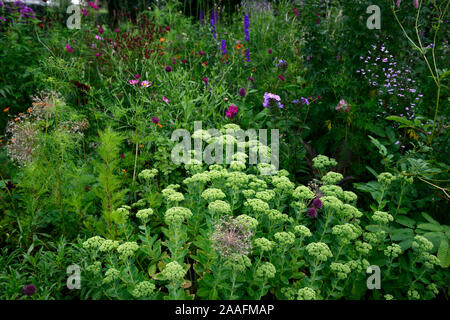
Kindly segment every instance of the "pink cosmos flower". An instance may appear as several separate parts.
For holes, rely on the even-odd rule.
[[[143,87],[150,87],[149,81],[143,80],[145,81],[143,81],[139,84]]]
[[[170,102],[168,98],[167,100],[167,98],[163,96],[162,99],[164,102],[169,103]]]
[[[73,49],[71,48],[70,44],[66,44],[66,46],[65,46],[68,52],[73,53]]]
[[[127,82],[132,85],[136,85],[140,82],[138,80],[134,79],[130,80]]]

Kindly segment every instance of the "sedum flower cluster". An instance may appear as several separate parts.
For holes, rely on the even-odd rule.
[[[275,238],[279,243],[282,247],[288,246],[293,244],[295,240],[295,235],[291,232],[276,232],[274,236]]]
[[[275,242],[269,240],[263,237],[262,238],[258,238],[254,240],[254,246],[260,250],[261,252],[270,251],[274,248]]]
[[[331,184],[332,185],[337,183],[343,179],[343,175],[342,174],[331,171],[324,176],[323,176],[321,180],[325,183],[327,184]]]
[[[145,169],[138,174],[139,179],[141,179],[147,182],[148,182],[154,178],[158,174],[158,170],[156,169]]]
[[[120,255],[120,257],[124,260],[129,259],[127,258],[132,257],[139,248],[139,245],[135,242],[125,242],[117,247],[117,251]]]
[[[306,287],[299,289],[297,292],[297,300],[316,300],[316,292],[312,289],[308,287]]]
[[[149,208],[145,209],[142,209],[140,210],[136,213],[136,217],[144,224],[146,224],[148,221],[151,215],[153,215],[153,209]]]
[[[333,166],[337,166],[337,162],[333,159],[323,155],[318,155],[317,157],[313,158],[313,167],[320,170],[323,170]]]
[[[273,264],[269,262],[264,262],[266,263],[261,264],[256,271],[256,277],[262,279],[266,280],[269,279],[274,278],[276,273],[276,269],[274,265]]]
[[[176,281],[181,281],[184,277],[186,273],[186,271],[178,262],[174,261],[167,264],[162,272],[162,274],[167,280],[175,282]]]
[[[241,273],[245,271],[246,269],[247,268],[251,266],[251,260],[246,255],[238,254],[235,253],[228,257],[226,259],[224,263],[224,267],[233,271]]]
[[[347,278],[351,271],[351,268],[347,265],[345,264],[332,262],[330,266],[331,271],[336,274],[338,279],[343,280]]]
[[[171,226],[175,226],[175,227],[180,225],[186,220],[192,217],[192,213],[190,209],[182,207],[173,207],[168,209],[165,213],[165,221],[167,225]]]
[[[152,295],[156,287],[155,288],[155,284],[149,281],[142,281],[137,284],[135,288],[132,292],[132,295],[136,298],[148,297]]]
[[[330,249],[326,243],[320,242],[314,242],[309,244],[305,247],[309,255],[315,257],[319,262],[322,261],[327,261],[327,259],[333,256],[333,255]]]
[[[212,202],[216,200],[221,200],[225,198],[226,196],[224,192],[220,189],[216,188],[209,188],[202,192],[201,197],[208,202]]]
[[[375,212],[372,217],[373,221],[382,224],[389,224],[387,223],[394,221],[393,216],[385,212],[379,211],[375,211]]]

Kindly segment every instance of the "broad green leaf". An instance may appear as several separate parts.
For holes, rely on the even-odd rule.
[[[392,240],[396,241],[400,241],[410,239],[414,237],[414,233],[412,229],[404,228],[402,229],[397,229],[393,231],[390,232],[390,236]]]
[[[443,232],[443,230],[442,226],[431,223],[421,223],[417,225],[417,229],[418,228],[431,231],[439,232]]]
[[[441,242],[438,251],[437,256],[440,262],[441,267],[446,268],[448,268],[450,265],[450,255],[448,239],[444,238]]]
[[[395,219],[396,222],[402,225],[412,228],[416,223],[416,221],[410,218],[403,216],[397,216]]]
[[[404,118],[397,116],[389,116],[385,118],[388,120],[395,121],[403,124],[408,126],[412,126],[413,124],[412,122]]]

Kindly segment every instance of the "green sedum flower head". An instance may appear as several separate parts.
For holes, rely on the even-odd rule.
[[[295,240],[295,234],[291,232],[276,232],[274,236],[281,246],[287,246],[293,244]]]
[[[304,288],[299,289],[297,293],[297,300],[316,300],[316,292],[312,289],[308,287],[304,287]]]
[[[262,213],[269,211],[269,205],[265,202],[259,199],[246,199],[248,200],[244,202],[244,206],[248,208],[253,212],[257,214]]]
[[[156,169],[145,169],[138,174],[139,179],[147,181],[147,182],[154,178],[158,173],[158,170]]]
[[[360,241],[356,241],[355,245],[356,251],[363,255],[368,255],[369,253],[372,249],[372,245],[368,243]]]
[[[134,255],[137,250],[139,249],[139,245],[135,242],[126,242],[118,246],[117,251],[120,255],[123,260],[125,260]]]
[[[261,264],[256,271],[256,277],[262,279],[266,280],[272,278],[274,278],[276,273],[276,269],[274,265],[269,262],[264,262],[266,263]]]
[[[342,244],[347,244],[354,240],[360,236],[360,231],[355,225],[348,223],[341,225],[337,225],[332,228],[332,232],[339,240]]]
[[[189,208],[179,207],[173,207],[168,209],[165,213],[165,221],[167,225],[171,226],[171,225],[175,226],[179,226],[180,225],[186,220],[192,217],[192,213]]]
[[[333,210],[339,212],[343,207],[343,202],[337,198],[333,196],[325,196],[320,198],[323,204],[323,208],[327,210]]]
[[[263,190],[265,191],[260,191],[255,194],[255,197],[264,201],[267,202],[271,201],[275,196],[275,192],[272,190]]]
[[[237,217],[236,216],[236,220],[239,224],[244,225],[246,225],[250,230],[254,230],[257,228],[258,224],[258,220],[254,218],[244,214]]]
[[[294,183],[291,182],[288,177],[284,176],[273,176],[272,179],[272,183],[275,188],[276,191],[281,194],[292,194],[295,186]]]
[[[391,174],[387,172],[385,172],[378,175],[378,182],[388,185],[391,184],[395,179],[396,181],[396,177]]]
[[[422,236],[418,235],[416,235],[412,244],[412,248],[414,251],[423,252],[429,251],[433,249],[433,244],[429,240]]]
[[[331,271],[337,275],[338,279],[342,280],[346,279],[348,275],[351,271],[350,267],[348,265],[340,263],[338,263],[333,262],[330,266]]]
[[[136,298],[148,297],[152,295],[156,287],[155,287],[154,283],[153,283],[149,281],[142,281],[137,284],[135,288],[132,292],[132,295]]]
[[[229,214],[231,213],[231,209],[230,205],[226,202],[222,200],[217,200],[215,201],[210,203],[208,207],[209,212],[213,215],[220,215]]]
[[[202,192],[201,197],[208,202],[212,202],[216,200],[220,200],[225,198],[226,196],[224,192],[220,189],[216,188],[208,188]]]
[[[273,248],[275,244],[275,242],[269,240],[263,237],[262,238],[258,238],[254,240],[254,243],[255,247],[259,248],[262,252],[271,251]]]
[[[316,156],[318,157],[313,158],[313,167],[317,169],[322,170],[332,166],[336,166],[337,164],[337,162],[332,158],[328,158],[327,156],[321,155]]]
[[[394,243],[390,245],[384,250],[385,257],[386,256],[393,259],[398,257],[402,252],[402,251],[401,247],[397,244]]]
[[[333,256],[331,251],[326,243],[320,242],[315,242],[308,244],[306,247],[308,254],[316,258],[319,262],[321,261],[325,261],[329,258]]]
[[[175,202],[177,203],[183,201],[185,199],[183,194],[179,192],[173,192],[167,196],[167,200],[171,202]]]
[[[343,175],[342,174],[331,171],[324,176],[323,176],[321,180],[327,184],[333,185],[337,183],[343,179]]]
[[[109,268],[105,273],[105,278],[103,279],[103,283],[107,284],[112,282],[112,281],[116,280],[120,278],[120,271],[114,268]]]
[[[145,209],[143,209],[139,210],[136,214],[136,217],[144,224],[148,222],[150,216],[153,215],[153,209],[149,208]]]
[[[294,232],[300,236],[303,237],[311,237],[312,235],[310,229],[305,226],[301,225],[299,225],[294,227]]]
[[[117,241],[106,239],[99,248],[100,251],[103,252],[109,252],[113,251],[117,249],[119,245],[119,241]]]
[[[246,255],[236,254],[236,253],[229,256],[227,257],[225,262],[224,263],[224,267],[228,269],[232,270],[236,272],[240,272],[241,273],[245,271],[245,269],[251,266],[251,260]]]
[[[387,224],[391,221],[393,221],[393,216],[388,213],[380,211],[375,211],[375,212],[372,217],[373,221],[379,223],[383,224]]]
[[[294,198],[302,201],[307,202],[315,197],[315,194],[307,187],[303,185],[299,185],[294,191],[293,194],[292,194]]]
[[[105,239],[99,236],[95,236],[93,237],[92,237],[83,242],[82,246],[86,249],[99,249],[105,240]]]
[[[344,198],[344,192],[342,188],[340,186],[328,184],[329,185],[324,185],[320,187],[320,191],[326,196],[333,196],[337,198],[342,199]]]
[[[184,277],[186,273],[186,271],[178,262],[174,261],[167,264],[162,272],[162,274],[167,280],[172,281],[181,281]]]

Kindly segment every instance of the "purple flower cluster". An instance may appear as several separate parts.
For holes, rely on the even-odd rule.
[[[222,39],[221,45],[222,55],[225,55],[227,53],[226,46],[226,40],[224,39]]]
[[[274,100],[276,101],[279,108],[283,108],[283,106],[281,103],[281,98],[277,95],[270,93],[265,92],[264,97],[263,107],[268,108],[269,106],[270,100]]]
[[[312,207],[308,209],[307,213],[310,218],[314,218],[318,215],[317,210],[319,210],[321,209],[323,205],[321,199],[316,197],[312,202]]]
[[[0,7],[4,7],[9,13],[15,14],[20,13],[20,18],[25,19],[37,19],[35,15],[35,13],[33,9],[27,6],[21,1],[19,0],[20,1],[16,1],[11,4],[4,3],[0,0]],[[6,21],[6,19],[2,17],[0,17],[2,21]]]
[[[230,119],[235,118],[233,117],[237,114],[238,110],[238,107],[234,105],[230,105],[232,106],[229,106],[226,112],[226,117]]]
[[[245,41],[250,41],[249,32],[249,18],[247,13],[244,17],[244,29]]]
[[[215,40],[217,36],[216,35],[216,16],[214,10],[211,13],[210,24],[212,28],[212,33]]]
[[[390,96],[396,99],[389,99],[393,102],[384,103],[385,99],[379,99],[379,107],[382,111],[377,117],[385,116],[388,114],[394,114],[409,119],[413,119],[415,115],[415,109],[416,105],[424,95],[418,93],[415,87],[416,80],[412,79],[411,69],[408,65],[399,67],[396,61],[383,44],[379,45],[372,45],[373,52],[369,49],[367,58],[362,56],[360,58],[367,66],[355,72],[362,74],[365,78],[369,80],[369,85],[379,89],[379,94],[385,96]],[[403,111],[399,106],[406,106]]]

